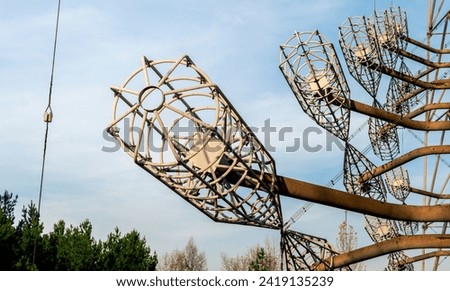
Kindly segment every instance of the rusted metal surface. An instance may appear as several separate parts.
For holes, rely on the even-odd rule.
[[[277,176],[277,181],[275,191],[281,195],[289,197],[303,200],[360,213],[388,219],[424,222],[450,221],[450,204],[445,204],[429,206],[415,205],[406,205],[383,202],[368,198],[352,194],[342,191],[318,185],[281,176]]]
[[[333,269],[374,258],[380,256],[403,250],[417,249],[442,248],[450,248],[450,235],[416,235],[414,236],[402,236],[375,244],[357,249],[344,254],[333,256],[329,258],[323,263],[317,265],[315,270],[320,271]]]
[[[374,168],[363,174],[360,178],[360,182],[364,182],[374,177],[376,177],[388,171],[400,166],[417,158],[429,155],[435,155],[450,154],[450,145],[437,145],[435,146],[431,146],[419,148],[413,150],[395,159],[380,166]]]
[[[450,121],[428,121],[414,120],[405,116],[398,115],[373,106],[368,105],[354,100],[348,100],[342,105],[351,110],[365,115],[383,120],[394,124],[397,126],[401,126],[412,129],[426,131],[435,131],[450,130]],[[438,105],[433,109],[438,109],[441,107],[445,107],[448,105]]]

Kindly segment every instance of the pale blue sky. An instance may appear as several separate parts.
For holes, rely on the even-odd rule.
[[[343,153],[335,148],[331,151],[286,153],[285,149],[306,127],[314,125],[301,110],[278,68],[279,46],[296,31],[319,30],[338,47],[338,28],[349,16],[373,14],[374,1],[335,1],[327,0],[305,1],[255,1],[244,0],[216,1],[196,0],[72,1],[62,0],[60,29],[54,81],[52,107],[55,117],[50,129],[42,208],[42,218],[48,232],[60,218],[75,226],[87,217],[93,224],[95,237],[102,240],[117,225],[123,233],[135,228],[146,237],[151,248],[161,255],[176,248],[182,248],[192,235],[200,249],[206,251],[210,270],[220,269],[220,255],[223,251],[230,255],[242,254],[250,247],[267,239],[279,240],[279,232],[240,226],[214,223],[137,166],[124,152],[106,153],[100,149],[111,144],[103,139],[103,131],[110,121],[113,95],[108,87],[121,84],[140,64],[140,58],[144,55],[151,59],[176,59],[186,53],[219,86],[250,126],[261,128],[268,118],[275,127],[293,126],[294,132],[283,141],[270,141],[277,149],[272,154],[276,160],[278,173],[325,186],[342,168]],[[19,208],[31,200],[37,201],[45,124],[42,120],[47,101],[57,1],[20,0],[14,1],[0,0],[0,86],[2,90],[0,101],[0,131],[3,137],[0,146],[0,189],[19,194]],[[323,237],[335,244],[339,224],[345,217],[341,210],[315,206],[292,227],[296,230]],[[378,10],[389,8],[389,4],[399,5],[407,12],[412,37],[424,39],[427,0],[379,1],[375,3]],[[285,199],[282,204],[286,221],[305,202]],[[368,95],[348,77],[353,95]],[[361,246],[371,243],[363,229],[359,229]],[[362,222],[362,215],[350,215],[350,223],[357,225]],[[385,260],[373,260],[373,269],[385,267]],[[354,128],[364,121],[363,117],[355,116]],[[323,143],[323,135],[313,142]],[[360,149],[368,145],[361,142]]]

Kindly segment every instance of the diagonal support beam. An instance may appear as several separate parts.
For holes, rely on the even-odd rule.
[[[406,40],[408,42],[423,49],[427,50],[433,53],[440,54],[450,54],[450,49],[437,49],[414,39],[407,37]]]
[[[278,175],[273,191],[275,193],[283,196],[307,201],[354,212],[388,219],[404,221],[431,222],[443,222],[450,221],[450,204],[444,204],[429,206],[422,206],[388,203],[338,190]],[[227,177],[228,181],[232,183],[239,180],[240,173],[233,171]],[[254,181],[247,179],[241,182],[241,186],[246,187],[253,187]],[[272,176],[264,175],[263,180],[270,185]]]
[[[450,121],[425,121],[413,120],[407,117],[392,113],[379,108],[362,103],[351,99],[347,99],[343,104],[348,109],[365,115],[383,120],[387,122],[402,126],[411,129],[426,131],[433,131],[450,130]],[[448,104],[443,102],[443,105],[431,105],[423,109],[424,111],[436,109],[447,108]],[[416,112],[413,114],[421,114]]]
[[[450,248],[450,235],[415,235],[413,236],[402,236],[389,240],[381,242],[354,250],[343,254],[331,257],[316,266],[315,270],[320,271],[329,270],[329,266],[334,269],[377,257],[398,251],[412,249],[435,248]]]
[[[377,167],[372,169],[368,172],[364,173],[359,179],[361,183],[365,182],[384,173],[402,165],[415,159],[424,156],[433,155],[450,154],[450,145],[438,145],[434,146],[429,146],[415,149],[389,162]]]
[[[445,257],[450,256],[450,250],[438,250],[440,251],[436,251],[425,253],[424,254],[413,257],[410,258],[404,261],[404,265],[411,263],[417,262],[418,261],[422,261],[430,258],[437,257]]]
[[[406,221],[431,222],[446,221],[450,221],[450,204],[445,204],[429,206],[424,206],[404,205],[382,202],[373,199],[360,196],[335,189],[325,187],[281,176],[277,176],[278,179],[275,190],[278,194],[292,198],[304,200],[329,206],[364,214],[375,216],[382,218]]]
[[[444,68],[448,68],[450,67],[450,63],[448,62],[433,62],[404,50],[400,49],[395,49],[391,51],[395,52],[393,53],[397,53],[402,56],[410,59],[428,67],[434,68],[435,69]]]
[[[409,190],[413,193],[419,194],[425,196],[434,198],[439,199],[450,199],[450,194],[441,194],[435,193],[412,187]]]
[[[420,80],[415,77],[407,75],[390,68],[376,64],[365,62],[361,62],[361,64],[367,67],[372,70],[377,71],[381,73],[401,80],[425,89],[439,90],[448,89],[450,88],[450,79],[442,79],[430,82]]]

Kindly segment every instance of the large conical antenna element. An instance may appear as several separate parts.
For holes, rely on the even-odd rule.
[[[276,179],[275,162],[234,108],[217,85],[212,82],[209,77],[196,66],[188,56],[184,56],[177,60],[166,60],[152,61],[143,57],[139,68],[128,77],[122,85],[112,87],[114,94],[113,116],[108,131],[137,164],[212,219],[219,222],[244,224],[277,229],[283,227],[279,199],[273,191]]]
[[[298,101],[304,112],[319,125],[344,141],[348,139],[350,116],[350,110],[344,107],[343,103],[350,98],[350,91],[335,51],[333,45],[328,41],[317,31],[311,32],[295,32],[293,36],[280,46],[281,50],[280,57],[280,67],[281,71]]]

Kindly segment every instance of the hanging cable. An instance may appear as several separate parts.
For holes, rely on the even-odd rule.
[[[44,143],[42,161],[41,171],[40,178],[39,195],[38,202],[38,215],[40,218],[41,205],[43,189],[44,179],[45,166],[47,147],[48,140],[49,126],[53,119],[53,114],[51,106],[54,74],[55,65],[56,53],[58,38],[61,0],[58,0],[56,17],[56,21],[54,38],[52,60],[51,71],[49,87],[48,102],[47,107],[44,113],[43,119],[46,125],[45,133],[44,138]],[[32,261],[34,266],[36,254],[36,242],[37,238],[35,238],[33,252],[33,257]]]
[[[48,137],[49,127],[49,123],[51,123],[53,118],[53,113],[51,108],[52,94],[54,74],[55,62],[58,37],[59,24],[60,12],[60,8],[61,0],[58,0],[57,14],[56,18],[55,33],[54,39],[52,61],[51,72],[49,90],[48,100],[48,104],[43,117],[45,124],[46,122],[46,127],[44,139],[44,143],[42,163],[41,172],[39,193],[38,208],[38,214],[40,214],[40,209],[42,197],[43,183],[46,156]]]

